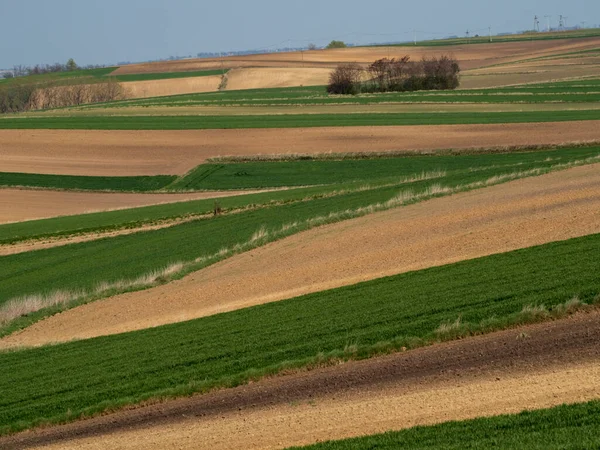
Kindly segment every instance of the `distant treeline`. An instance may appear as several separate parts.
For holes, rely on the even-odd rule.
[[[452,57],[444,55],[439,57],[424,58],[419,61],[410,61],[409,55],[399,59],[390,59],[386,58],[378,60],[365,68],[355,63],[341,64],[331,73],[327,91],[332,94],[351,94],[379,92],[398,92],[424,90],[445,90],[456,89],[459,85],[459,78],[460,68],[458,62]]]
[[[69,82],[35,83],[20,81],[0,85],[0,114],[15,113],[34,110],[73,106],[91,103],[104,102],[123,99],[125,95],[122,85],[113,79],[95,81],[86,79],[84,83],[74,79]]]
[[[31,66],[15,65],[12,70],[8,71],[3,74],[3,77],[8,79],[12,78],[37,75],[66,72],[71,72],[77,70],[82,70],[102,68],[106,66],[98,65],[89,65],[81,67],[77,65],[73,59],[69,59],[66,64],[59,63]]]

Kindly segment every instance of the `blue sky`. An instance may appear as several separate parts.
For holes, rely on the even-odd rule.
[[[480,0],[435,0],[412,2],[393,0],[304,0],[300,1],[272,0],[239,1],[165,0],[0,0],[0,16],[3,20],[0,41],[0,68],[9,68],[16,64],[26,64],[63,62],[72,57],[80,64],[100,64],[163,58],[172,55],[194,55],[203,51],[221,51],[305,45],[311,42],[323,44],[335,38],[357,43],[412,39],[412,29],[418,29],[420,39],[453,35],[464,35],[467,29],[485,33],[489,25],[496,32],[532,29],[534,14],[542,17],[551,14],[553,27],[557,25],[559,13],[568,16],[568,26],[586,21],[588,25],[600,23],[600,0],[573,0],[569,2],[552,0],[514,0],[492,1]]]

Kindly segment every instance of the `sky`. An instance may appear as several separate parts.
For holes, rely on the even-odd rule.
[[[546,22],[545,15],[551,15],[552,26],[557,26],[559,14],[567,15],[569,27],[586,21],[587,26],[600,23],[600,0],[572,0],[568,2],[555,0],[455,0],[403,1],[391,0],[222,0],[0,0],[0,16],[2,20],[2,33],[0,37],[0,68],[10,68],[18,64],[28,65],[64,62],[73,57],[78,64],[113,64],[124,61],[142,61],[169,57],[195,55],[200,52],[222,52],[251,49],[270,49],[289,46],[300,47],[313,43],[321,46],[334,39],[361,44],[379,42],[412,40],[414,28],[419,39],[457,35],[464,36],[467,30],[484,35],[490,25],[493,33],[532,29],[534,15],[540,16],[542,27]]]

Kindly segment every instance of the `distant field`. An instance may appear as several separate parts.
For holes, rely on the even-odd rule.
[[[105,130],[159,130],[273,128],[329,127],[354,126],[392,126],[415,125],[514,123],[553,122],[587,120],[598,120],[599,114],[597,110],[562,111],[504,112],[472,113],[467,112],[455,113],[379,113],[359,115],[353,114],[299,114],[256,116],[186,116],[86,117],[62,117],[0,118],[0,129],[58,129]]]
[[[180,72],[158,73],[152,73],[121,75],[110,76],[119,81],[126,82],[171,79],[182,78],[197,77],[221,75],[227,73],[229,69],[225,69],[223,70],[206,70],[202,71]]]
[[[528,305],[560,305],[577,295],[581,301],[589,303],[599,300],[600,282],[596,275],[599,269],[600,234],[584,237],[395,276],[279,302],[162,327],[47,347],[0,354],[0,366],[12,368],[0,374],[0,432],[14,431],[42,423],[76,419],[80,416],[160,396],[184,395],[216,386],[231,386],[263,374],[273,373],[283,368],[301,366],[329,357],[367,357],[379,352],[402,347],[413,348],[439,339],[436,329],[442,324],[462,319],[461,333],[484,331],[531,320],[523,308]],[[124,246],[121,251],[127,254],[131,249]]]
[[[570,448],[600,448],[600,402],[594,401],[589,403],[561,406],[550,409],[524,412],[516,415],[508,415],[457,422],[451,422],[433,426],[422,426],[397,432],[389,432],[384,434],[340,441],[332,441],[301,448],[308,450],[392,450],[400,448],[405,449],[468,449],[497,448],[555,450]]]
[[[496,43],[516,42],[525,41],[537,41],[561,39],[567,39],[593,37],[600,36],[600,29],[596,28],[591,28],[587,29],[573,30],[569,31],[535,32],[522,34],[499,36],[492,36],[491,42]],[[445,46],[465,44],[486,44],[490,43],[490,38],[484,31],[481,36],[474,36],[469,38],[465,37],[444,39],[434,40],[418,41],[416,46]],[[414,43],[407,42],[402,44],[395,44],[399,46],[414,46]]]

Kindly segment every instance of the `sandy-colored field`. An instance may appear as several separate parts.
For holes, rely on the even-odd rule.
[[[2,171],[13,172],[80,175],[137,175],[184,174],[210,157],[230,155],[238,155],[400,151],[407,150],[462,149],[516,145],[548,145],[568,142],[597,141],[600,137],[600,121],[575,121],[554,123],[473,125],[404,126],[398,127],[345,127],[321,128],[157,131],[0,130],[0,165]]]
[[[451,54],[459,60],[463,72],[462,89],[502,86],[513,84],[550,81],[560,79],[594,75],[598,73],[597,58],[582,56],[583,61],[591,61],[588,66],[573,67],[573,58],[554,59],[550,66],[547,61],[529,62],[533,58],[547,57],[600,48],[600,38],[588,38],[552,41],[508,42],[497,44],[458,45],[443,47],[366,47],[255,55],[209,59],[197,59],[128,65],[118,68],[113,74],[126,74],[160,72],[172,72],[227,68],[233,69],[228,75],[227,90],[326,84],[330,70],[340,63],[347,62],[370,63],[380,58],[402,57],[408,54],[414,61],[426,56],[437,56],[441,54]],[[183,81],[169,79],[170,83],[160,83],[163,88],[154,95],[171,95],[179,93],[206,92],[211,89],[203,84],[196,92]],[[499,65],[485,70],[484,77],[478,69]],[[512,67],[505,65],[515,63]],[[133,97],[141,96],[134,93]],[[147,82],[151,87],[153,82]]]
[[[204,76],[202,77],[178,78],[173,79],[155,80],[128,82],[121,83],[125,89],[127,98],[143,98],[194,93],[211,92],[217,91],[221,81],[221,76]]]
[[[118,413],[59,427],[48,428],[0,439],[0,446],[7,448],[90,449],[204,448],[219,449],[266,449],[309,444],[324,440],[339,439],[455,420],[514,413],[529,409],[546,408],[566,403],[584,402],[600,398],[600,313],[578,315],[569,319],[486,335],[408,352],[265,380],[245,386]]]
[[[227,90],[235,90],[265,88],[278,88],[296,86],[304,86],[323,85],[327,84],[331,70],[326,68],[250,68],[248,69],[234,69],[227,73]]]
[[[91,192],[78,192],[43,190],[7,189],[0,189],[0,223],[5,223],[93,212],[104,211],[167,203],[179,202],[188,200],[216,198],[251,193],[257,191],[220,191],[174,194],[105,193]]]
[[[412,59],[419,59],[424,56],[438,55],[442,53],[454,55],[461,63],[463,70],[526,59],[591,49],[600,48],[600,38],[554,40],[490,44],[462,45],[438,47],[361,47],[344,49],[253,55],[241,57],[228,57],[221,59],[193,59],[165,62],[134,64],[121,67],[115,71],[113,75],[140,73],[175,72],[211,69],[219,69],[224,66],[229,68],[250,67],[332,67],[341,62],[355,62],[370,63],[377,59],[387,57],[401,57],[408,54]]]
[[[600,232],[600,165],[590,165],[429,201],[310,230],[226,260],[174,282],[149,290],[126,294],[88,304],[49,318],[0,341],[0,348],[35,345],[112,334],[177,322],[283,299],[385,276]]]

